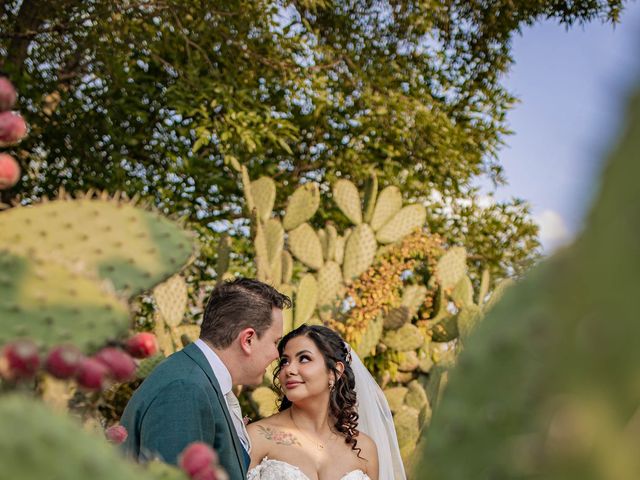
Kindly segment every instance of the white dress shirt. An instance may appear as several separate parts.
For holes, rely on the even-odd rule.
[[[238,436],[246,451],[250,453],[250,444],[241,415],[234,415],[234,412],[228,401],[229,393],[232,392],[232,378],[228,369],[215,352],[200,338],[195,341],[196,346],[202,351],[211,367],[220,387],[232,419]]]

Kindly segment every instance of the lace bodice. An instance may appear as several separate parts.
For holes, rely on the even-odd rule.
[[[260,464],[249,471],[247,476],[247,480],[310,480],[298,467],[282,461],[269,459],[265,457]],[[343,476],[340,480],[371,480],[362,470],[355,470]]]

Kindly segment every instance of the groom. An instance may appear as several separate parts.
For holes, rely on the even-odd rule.
[[[217,452],[222,466],[233,480],[246,479],[250,447],[237,400],[232,390],[233,385],[256,385],[261,383],[267,366],[278,357],[277,344],[282,336],[283,324],[282,309],[291,307],[291,299],[258,280],[240,278],[219,285],[213,290],[205,310],[201,328],[200,339],[172,355],[159,365],[134,393],[123,414],[121,422],[129,434],[124,446],[126,452],[136,460],[145,461],[158,457],[168,463],[176,464],[179,453],[191,442],[200,441],[211,445]]]

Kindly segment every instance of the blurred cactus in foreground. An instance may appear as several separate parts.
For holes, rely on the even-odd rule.
[[[37,401],[13,394],[0,397],[0,421],[4,434],[0,436],[0,464],[2,468],[1,478],[27,480],[33,480],[47,478],[72,479],[90,478],[96,480],[149,480],[155,478],[143,469],[123,460],[116,448],[103,439],[82,431],[74,420],[60,415],[55,415]]]
[[[95,478],[147,478],[185,480],[184,473],[172,467],[155,465],[143,470],[122,459],[107,441],[84,432],[81,424],[59,414],[67,411],[68,406],[85,421],[85,427],[101,429],[94,416],[97,408],[110,407],[103,397],[110,392],[117,397],[119,388],[156,364],[159,356],[156,337],[148,332],[140,332],[127,339],[131,325],[130,301],[133,297],[166,279],[189,263],[193,255],[192,237],[177,224],[143,208],[126,198],[88,194],[72,200],[62,191],[58,199],[33,206],[16,206],[0,213],[0,391],[10,393],[0,396],[0,423],[8,434],[0,442],[0,461],[4,476],[21,479],[90,477]],[[159,314],[176,326],[181,321],[185,287],[176,276],[155,290]],[[59,417],[34,399],[38,396],[58,412]],[[113,428],[109,433],[110,442],[116,439]],[[79,409],[77,396],[86,403]],[[135,358],[143,360],[137,369]]]
[[[422,460],[411,477],[435,480],[454,480],[475,478],[584,480],[597,479],[634,480],[640,478],[640,324],[636,300],[640,287],[640,254],[638,238],[640,231],[640,189],[637,184],[640,173],[640,95],[632,103],[627,129],[604,174],[601,189],[583,234],[574,244],[539,266],[519,285],[510,290],[468,340],[430,429],[421,444]]]

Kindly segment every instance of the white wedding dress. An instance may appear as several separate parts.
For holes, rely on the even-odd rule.
[[[265,457],[260,464],[249,471],[247,476],[247,480],[311,480],[298,467],[282,461],[270,459]],[[354,470],[343,476],[340,480],[370,480],[370,477],[365,474],[362,470]]]

